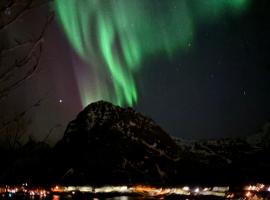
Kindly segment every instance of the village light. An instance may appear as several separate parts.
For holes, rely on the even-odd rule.
[[[194,190],[196,194],[197,193],[200,191],[199,188],[197,188]]]
[[[187,186],[186,186],[184,187],[183,188],[184,191],[189,191],[191,189]]]
[[[250,197],[251,196],[251,192],[248,191],[246,194],[246,197]]]

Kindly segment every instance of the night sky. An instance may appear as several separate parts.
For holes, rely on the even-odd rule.
[[[111,1],[75,1],[68,1],[58,0],[54,5],[42,7],[5,31],[5,36],[11,40],[15,34],[26,36],[39,29],[49,10],[56,9],[55,19],[47,30],[39,73],[25,84],[12,93],[1,105],[1,114],[9,116],[18,113],[40,97],[46,96],[46,100],[26,117],[32,120],[27,133],[38,139],[43,139],[52,127],[57,126],[50,138],[51,143],[61,138],[68,122],[75,118],[78,112],[89,103],[101,99],[105,99],[124,106],[130,106],[152,118],[173,136],[189,139],[199,139],[243,136],[257,132],[265,123],[270,122],[270,65],[269,54],[270,16],[269,12],[270,4],[268,0],[210,0],[206,1],[192,0]]]

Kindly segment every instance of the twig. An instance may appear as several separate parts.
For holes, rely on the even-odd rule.
[[[7,8],[9,8],[11,9],[19,5],[25,5],[21,10],[14,15],[14,17],[2,25],[0,25],[0,31],[3,30],[13,23],[17,21],[18,19],[22,17],[26,14],[30,12],[29,11],[35,8],[43,5],[52,0],[39,1],[42,2],[38,4],[34,4],[34,0],[30,0],[25,4],[20,2],[22,1],[20,0],[16,1],[13,1],[13,3],[9,4],[10,5],[5,8],[2,8],[1,11],[3,11]]]
[[[23,111],[14,116],[12,119],[1,123],[3,124],[0,127],[0,132],[1,132],[6,128],[7,128],[13,123],[26,116],[29,112],[36,107],[40,106],[42,102],[44,102],[47,98],[48,95],[47,95],[44,97],[39,99],[34,103],[27,108]]]
[[[9,80],[13,75],[15,71],[24,66],[25,66],[35,58],[35,63],[31,68],[31,69],[27,71],[23,77],[12,84],[9,85],[1,90],[0,91],[0,101],[1,101],[6,97],[7,97],[10,91],[18,87],[23,84],[22,83],[30,78],[34,75],[38,68],[40,61],[41,57],[42,49],[43,38],[48,26],[51,22],[53,19],[53,14],[49,15],[51,16],[48,16],[45,24],[39,36],[24,58],[18,61],[15,61],[15,63],[3,72],[0,75],[0,81],[5,82]],[[38,48],[38,52],[37,54],[37,50]]]
[[[55,129],[62,127],[62,125],[60,124],[56,124],[55,126],[50,129],[48,134],[46,135],[42,141],[45,142],[51,135]]]

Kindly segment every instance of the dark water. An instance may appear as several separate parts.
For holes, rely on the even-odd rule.
[[[50,195],[45,198],[41,198],[38,196],[4,196],[0,196],[0,200],[151,200],[155,199],[170,200],[221,200],[225,198],[204,196],[198,197],[200,196],[195,197],[185,196],[171,196],[155,197],[139,196],[141,195],[131,196],[119,196],[103,195],[95,196],[87,194],[82,194],[74,195],[68,194],[64,195],[60,195],[56,194],[58,195]]]
[[[84,195],[82,194],[77,196],[75,195],[61,195],[63,196],[57,195],[53,195],[50,197],[45,199],[50,200],[151,200],[155,199],[166,200],[221,200],[226,198],[215,197],[205,196],[198,197],[182,196],[173,195],[175,196],[152,197],[142,196],[137,195],[135,196],[112,196],[104,195],[98,196]]]

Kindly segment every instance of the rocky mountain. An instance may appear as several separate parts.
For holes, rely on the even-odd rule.
[[[194,175],[202,179],[206,179],[211,182],[218,183],[216,182],[227,183],[245,183],[253,181],[256,182],[269,182],[270,176],[267,172],[270,167],[270,157],[268,156],[270,152],[269,143],[264,138],[267,136],[263,133],[260,138],[257,134],[256,137],[256,141],[251,139],[255,136],[243,138],[230,138],[214,140],[189,141],[185,141],[181,139],[175,139],[175,140],[181,149],[187,153],[184,154],[191,154],[193,159],[197,160],[200,172],[204,171],[205,176],[201,173]]]
[[[260,140],[255,144],[246,138],[238,139],[228,139],[197,141],[187,141],[180,139],[173,138],[169,135],[151,119],[141,114],[136,112],[131,108],[123,108],[104,101],[99,101],[88,106],[79,114],[76,119],[70,122],[65,132],[63,139],[58,143],[54,149],[56,157],[55,161],[57,169],[54,173],[60,177],[57,177],[65,182],[71,182],[101,184],[139,183],[162,184],[203,183],[207,184],[214,183],[228,183],[270,180],[269,176],[265,175],[266,171],[270,168],[269,148],[266,149],[265,140]]]
[[[55,147],[56,162],[58,167],[56,174],[61,174],[61,178],[65,181],[70,182],[81,182],[98,184],[111,183],[159,183],[161,184],[176,176],[177,170],[176,164],[179,158],[179,148],[173,139],[160,127],[151,119],[146,117],[130,108],[123,108],[104,101],[99,101],[88,106],[72,121],[68,125],[63,138]]]

